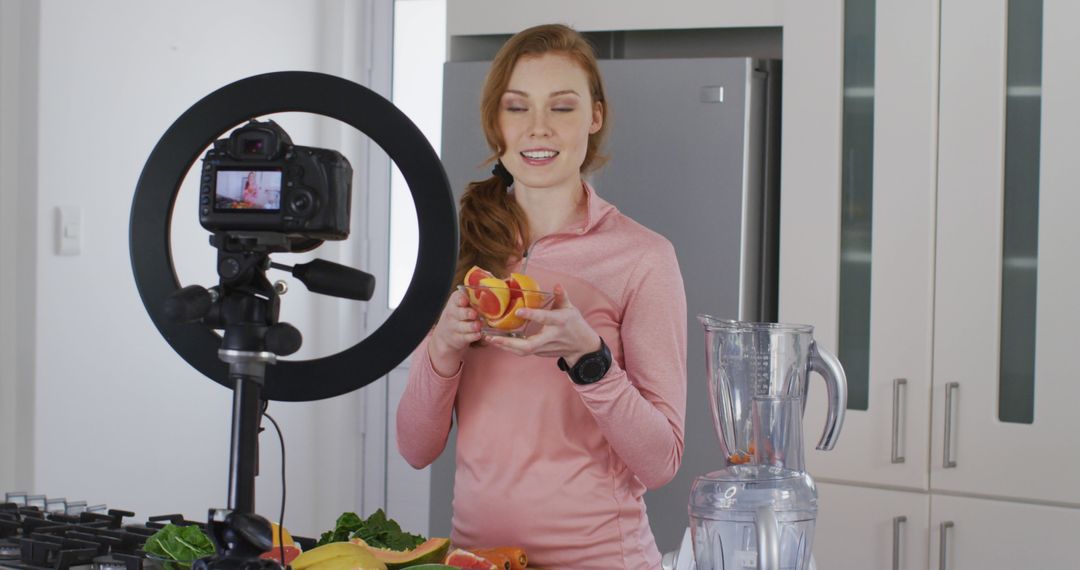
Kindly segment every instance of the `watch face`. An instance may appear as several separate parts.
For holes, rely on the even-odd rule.
[[[602,362],[598,359],[589,359],[588,361],[584,362],[581,371],[581,376],[583,380],[591,381],[597,379],[602,376],[604,372]]]

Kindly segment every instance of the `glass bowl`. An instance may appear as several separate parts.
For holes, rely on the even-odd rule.
[[[514,314],[518,308],[541,309],[549,309],[554,302],[554,293],[534,290],[525,290],[507,287],[491,287],[483,285],[469,286],[460,284],[458,287],[467,297],[471,306],[479,313],[483,324],[482,330],[486,335],[521,338],[526,338],[538,332],[542,325],[529,320],[518,317]],[[481,308],[482,306],[487,308],[498,307],[503,309],[500,315],[496,317],[488,316]]]

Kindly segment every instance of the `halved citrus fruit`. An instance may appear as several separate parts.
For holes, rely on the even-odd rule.
[[[510,296],[510,289],[503,280],[493,277],[481,279],[478,284],[479,288],[468,290],[476,292],[476,309],[484,316],[490,319],[498,318],[504,315],[509,304]]]
[[[477,289],[473,289],[480,285],[480,280],[488,278],[494,278],[494,275],[478,266],[473,266],[465,275],[463,282],[466,287],[467,294],[471,303],[476,304],[477,302],[476,293]]]
[[[280,527],[277,523],[271,522],[273,545],[278,547],[280,544],[289,545],[293,545],[294,541],[287,529]],[[284,542],[279,542],[279,535],[282,540]],[[279,528],[280,530],[280,536],[279,533]]]
[[[513,330],[518,328],[525,324],[526,319],[520,317],[515,314],[517,310],[524,307],[524,302],[522,296],[514,299],[507,313],[498,319],[488,321],[488,326],[502,330]]]
[[[524,306],[528,308],[537,308],[543,305],[545,300],[545,296],[540,290],[539,284],[532,278],[527,275],[518,273],[511,273],[510,277],[507,281],[512,290],[518,290],[512,293],[512,298],[519,296],[524,297]]]

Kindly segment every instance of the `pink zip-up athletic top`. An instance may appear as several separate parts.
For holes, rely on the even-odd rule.
[[[667,239],[626,217],[587,186],[587,216],[585,222],[536,240],[528,253],[527,273],[546,291],[561,283],[570,301],[611,348],[614,364],[602,380],[589,386],[577,386],[557,367],[555,358],[521,357],[491,346],[466,349],[460,369],[451,377],[441,377],[432,367],[425,340],[414,353],[407,386],[397,412],[397,440],[400,453],[415,468],[427,467],[443,451],[455,412],[458,423],[452,542],[460,547],[521,546],[528,554],[531,565],[547,569],[660,569],[660,556],[648,523],[642,494],[671,480],[679,469],[684,443],[687,325],[685,292],[674,249]]]

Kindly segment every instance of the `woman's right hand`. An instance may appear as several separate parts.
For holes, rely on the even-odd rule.
[[[461,362],[461,355],[468,346],[482,338],[480,316],[469,304],[468,299],[462,291],[456,289],[451,295],[434,329],[428,345],[428,353],[435,371],[442,376],[449,377],[456,373]]]

